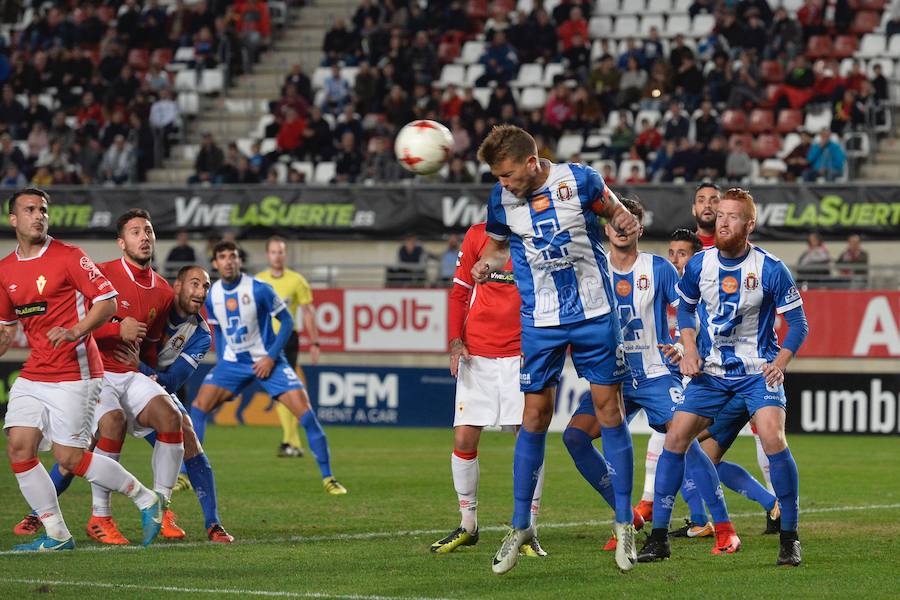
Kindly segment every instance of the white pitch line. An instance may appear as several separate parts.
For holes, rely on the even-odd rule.
[[[381,531],[311,536],[295,536],[275,538],[237,540],[234,544],[240,546],[251,545],[295,543],[359,541],[404,537],[415,537],[445,533],[447,529],[423,529],[421,530]],[[801,509],[800,516],[816,514],[900,508],[900,503],[886,504],[858,505]],[[610,525],[612,520],[588,520],[575,522],[540,523],[539,529],[559,529]],[[100,545],[79,547],[78,552],[102,552],[143,551],[150,550],[138,545],[119,546]],[[158,549],[167,550],[185,549],[213,546],[208,542],[157,543],[150,547],[154,550]],[[487,526],[478,528],[480,532],[507,532],[508,526]],[[760,517],[760,511],[742,513],[731,513],[732,518]],[[0,551],[0,556],[9,555],[21,555],[25,553],[9,551]]]
[[[445,600],[447,599],[424,597],[404,597],[357,594],[337,594],[317,592],[270,591],[227,588],[199,588],[110,583],[54,580],[1,578],[0,583],[15,583],[31,585],[51,585],[111,589],[128,589],[144,591],[155,591],[177,593],[190,593],[274,597],[299,598],[332,598],[342,600]]]

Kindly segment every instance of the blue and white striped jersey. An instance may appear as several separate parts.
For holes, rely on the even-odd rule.
[[[640,252],[630,271],[621,273],[613,268],[614,296],[621,325],[626,356],[632,375],[638,382],[678,372],[678,367],[671,365],[656,344],[673,344],[673,339],[669,329],[667,307],[679,303],[676,288],[678,277],[676,269],[668,260],[653,254]]]
[[[206,321],[199,315],[189,315],[182,322],[173,308],[166,324],[157,359],[157,366],[155,370],[141,366],[141,371],[148,375],[156,374],[158,382],[170,393],[175,393],[189,378],[210,348],[211,344],[211,333]]]
[[[502,241],[509,240],[515,277],[521,298],[521,318],[523,324],[539,327],[576,323],[609,313],[612,292],[608,260],[601,243],[601,225],[591,206],[606,196],[606,186],[601,176],[593,168],[580,164],[551,164],[549,175],[544,185],[527,198],[518,198],[496,183],[489,200],[486,232],[493,238]]]
[[[228,286],[221,280],[216,281],[212,286],[206,302],[209,323],[221,327],[225,344],[222,355],[224,361],[246,363],[250,364],[267,355],[267,348],[273,344],[276,335],[272,326],[272,318],[286,309],[286,305],[270,285],[243,273],[239,280]]]
[[[677,287],[678,293],[683,301],[698,305],[699,320],[697,342],[699,353],[704,362],[703,371],[711,375],[728,378],[739,378],[760,373],[763,365],[773,360],[780,350],[774,328],[776,314],[781,314],[802,305],[802,299],[788,269],[780,260],[759,247],[752,245],[749,253],[744,258],[728,259],[720,257],[718,249],[713,248],[702,251],[691,258]]]

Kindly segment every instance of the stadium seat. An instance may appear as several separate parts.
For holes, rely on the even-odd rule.
[[[800,144],[802,140],[798,133],[793,132],[785,135],[781,149],[778,154],[778,158],[784,158]]]
[[[740,110],[728,109],[722,115],[721,124],[724,131],[729,133],[734,132],[741,132],[746,131],[747,125],[746,114]]]
[[[358,72],[359,68],[354,66],[341,67],[340,73],[342,78],[347,81],[351,89],[354,87],[356,76]]]
[[[773,111],[766,109],[752,109],[749,119],[748,126],[749,131],[753,133],[760,133],[772,131],[774,128],[774,116]]]
[[[146,71],[149,66],[149,52],[143,48],[132,48],[128,54],[128,64],[132,69],[140,71]]]
[[[182,46],[177,49],[175,53],[173,58],[174,62],[191,62],[194,60],[195,56],[194,48],[189,46]]]
[[[832,113],[830,108],[823,111],[815,112],[810,111],[806,113],[804,123],[804,129],[814,134],[817,133],[823,129],[830,128],[832,117]]]
[[[593,15],[598,16],[606,16],[619,14],[618,13],[620,6],[619,0],[597,0],[594,5]]]
[[[476,85],[476,81],[485,73],[485,66],[481,64],[471,64],[466,68],[465,87],[473,87]]]
[[[698,14],[693,20],[690,35],[690,37],[699,38],[705,38],[712,32],[715,26],[715,18],[713,15],[705,14]]]
[[[860,11],[876,11],[880,13],[886,6],[889,0],[851,0],[849,4],[852,9]]]
[[[542,85],[547,88],[553,87],[555,78],[559,75],[565,74],[565,66],[561,63],[549,63],[545,66]]]
[[[208,95],[221,93],[224,89],[224,70],[219,68],[213,69],[203,69],[199,89],[200,92]]]
[[[173,51],[169,48],[157,48],[152,53],[150,57],[150,63],[155,64],[164,69],[173,59]]]
[[[803,125],[804,119],[802,111],[794,109],[784,109],[779,112],[777,123],[775,129],[778,133],[785,134],[795,131]]]
[[[640,25],[640,34],[643,38],[649,36],[650,30],[655,27],[660,35],[662,34],[665,25],[663,15],[653,14],[651,15],[647,15],[642,17]]]
[[[538,63],[527,63],[520,66],[516,79],[510,82],[511,86],[520,88],[525,87],[537,86],[541,85],[543,74],[543,65]]]
[[[181,150],[181,157],[183,160],[194,161],[196,157],[199,152],[200,146],[199,144],[183,144],[180,146]]]
[[[892,36],[891,40],[886,49],[886,54],[890,57],[896,59],[900,58],[900,36]],[[874,58],[880,58],[880,56],[875,56]]]
[[[469,65],[477,63],[485,52],[485,42],[478,40],[469,40],[463,44],[462,50],[458,62],[462,64]]]
[[[874,77],[874,73],[873,69],[876,64],[881,66],[883,76],[889,80],[893,79],[895,71],[894,61],[888,58],[883,58],[879,59],[869,60],[866,66],[866,71],[870,77]]]
[[[177,94],[177,104],[182,115],[189,116],[196,116],[199,112],[199,96],[196,92],[182,91]]]
[[[679,14],[688,14],[690,7],[693,3],[693,0],[674,0],[673,4],[672,15]]]
[[[832,52],[832,41],[830,37],[825,35],[817,35],[809,37],[805,54],[811,59],[826,58],[831,56]]]
[[[892,115],[890,108],[886,106],[878,106],[873,109],[874,131],[878,133],[887,134],[893,134]]]
[[[860,35],[870,33],[876,30],[880,25],[881,18],[877,12],[871,11],[861,11],[856,14],[852,23],[850,31],[856,35]]]
[[[745,150],[749,153],[751,153],[753,145],[753,136],[748,133],[738,133],[730,135],[728,142],[728,146],[729,150],[733,150],[736,146],[737,141],[740,140]]]
[[[196,71],[192,70],[185,70],[177,73],[175,78],[174,85],[176,92],[196,92],[198,88]]]
[[[763,80],[767,83],[780,83],[784,81],[785,74],[783,64],[777,60],[766,60],[761,63],[760,68]]]
[[[639,16],[645,11],[645,4],[644,0],[633,0],[631,1],[625,0],[620,7],[616,15],[617,17],[622,15],[633,16]]]
[[[460,55],[462,45],[464,41],[464,33],[456,30],[452,30],[443,34],[438,49],[438,58],[442,64],[451,63]]]
[[[304,174],[306,182],[312,182],[314,178],[314,174],[315,168],[313,163],[308,161],[295,161],[291,163],[291,168],[295,170]]]
[[[547,91],[542,87],[532,87],[523,89],[520,97],[519,104],[521,110],[528,111],[544,108],[547,100]]]
[[[326,80],[331,74],[331,69],[328,67],[317,67],[313,72],[311,79],[311,84],[313,89],[316,90],[320,89],[323,87]]]
[[[616,17],[614,29],[611,37],[620,38],[634,37],[638,35],[639,28],[638,17],[634,15],[623,14],[623,15]],[[626,2],[626,6],[632,3]]]
[[[485,87],[477,87],[473,89],[473,96],[485,110],[488,106],[490,101],[490,97],[492,93],[492,89]]]
[[[442,69],[439,80],[439,84],[444,87],[451,84],[461,87],[464,85],[466,68],[464,65],[456,64],[445,64]]]
[[[668,17],[664,33],[666,37],[673,37],[678,34],[683,34],[689,31],[691,26],[691,21],[689,15],[685,14],[673,14]]]
[[[652,15],[667,15],[672,12],[672,4],[671,0],[648,0],[645,14]]]
[[[603,175],[605,167],[609,167],[611,171],[612,178],[618,180],[617,167],[616,162],[612,160],[598,160],[592,162],[590,166],[602,175]]]
[[[858,39],[856,36],[846,35],[841,35],[836,38],[833,45],[831,53],[832,58],[846,58],[854,55],[858,46]]]
[[[273,152],[277,149],[277,141],[273,138],[265,138],[260,141],[260,152],[263,154],[267,154]]]
[[[770,134],[766,133],[758,136],[753,142],[752,149],[750,153],[753,158],[762,159],[771,158],[776,156],[781,147],[782,141],[781,137],[776,134]]]
[[[883,56],[886,50],[886,39],[884,34],[876,33],[870,33],[863,36],[858,50],[856,54],[857,58],[877,58]]]
[[[612,37],[614,27],[612,18],[605,16],[593,16],[589,22],[589,36],[593,39]]]
[[[868,134],[861,132],[852,132],[844,135],[843,144],[846,155],[851,158],[864,159],[869,157],[871,150],[870,140]]]
[[[560,160],[567,160],[571,157],[581,152],[584,140],[581,134],[563,134],[560,138],[557,144],[556,154]]]
[[[772,172],[785,173],[787,170],[787,165],[783,160],[776,158],[769,158],[764,160],[763,160],[760,166],[760,171],[765,172]],[[775,179],[773,183],[778,182]]]
[[[336,172],[336,164],[331,161],[322,161],[317,164],[314,173],[314,181],[317,183],[330,183],[332,179],[334,179]]]
[[[288,8],[287,3],[282,0],[268,0],[267,4],[268,6],[270,17],[270,22],[280,28],[286,27],[287,21],[287,16]]]
[[[622,161],[619,167],[619,171],[622,180],[627,179],[631,174],[632,167],[637,166],[639,170],[640,177],[646,180],[646,166],[643,160],[635,160],[627,159]]]
[[[650,124],[655,127],[659,124],[662,118],[662,115],[659,111],[650,109],[639,110],[634,122],[636,127],[640,130],[640,125],[644,119],[649,120]]]
[[[252,145],[255,139],[249,138],[239,138],[235,140],[235,144],[236,144],[240,153],[246,156],[252,156]]]

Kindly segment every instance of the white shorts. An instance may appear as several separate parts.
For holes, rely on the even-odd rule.
[[[36,382],[19,376],[14,382],[9,392],[9,401],[3,429],[20,426],[37,428],[42,431],[43,437],[38,450],[49,451],[54,443],[71,447],[88,448],[91,442],[93,418],[102,383],[101,378],[61,382]]]
[[[137,418],[155,396],[169,397],[169,393],[156,382],[140,372],[119,373],[105,372],[99,402],[94,416],[93,431],[97,431],[100,419],[108,413],[114,410],[122,410],[125,415],[129,430],[135,437],[145,437],[153,428],[143,427],[137,423]]]
[[[521,425],[524,411],[524,395],[520,390],[519,378],[520,370],[520,356],[493,358],[473,356],[468,360],[460,360],[456,390],[454,427],[462,425],[481,426],[506,426]]]

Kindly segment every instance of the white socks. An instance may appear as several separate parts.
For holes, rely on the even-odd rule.
[[[473,533],[477,530],[477,492],[480,472],[477,453],[465,453],[454,451],[451,455],[451,467],[454,485],[459,501],[459,509],[461,513],[461,527],[465,528],[468,532]]]
[[[181,431],[173,433],[157,433],[157,440],[152,453],[152,465],[154,476],[154,490],[162,494],[168,501],[171,497],[172,490],[177,480],[184,456],[183,435]]]
[[[654,430],[649,438],[645,462],[645,479],[643,492],[641,500],[651,502],[654,500],[655,479],[658,460],[663,450],[665,435]]]
[[[28,504],[41,520],[49,537],[62,542],[72,537],[62,517],[54,485],[47,471],[37,458],[17,463],[12,465],[20,489]]]
[[[99,517],[107,517],[111,516],[111,491],[103,486],[91,483],[92,499],[92,515]],[[94,457],[102,456],[118,463],[121,452],[122,442],[106,438],[100,438],[93,452]]]
[[[147,508],[157,501],[157,497],[155,493],[144,486],[117,462],[106,456],[86,452],[85,456],[90,457],[89,464],[80,472],[76,470],[75,474],[83,477],[91,483],[113,491],[117,491],[129,497],[139,509]],[[104,516],[97,515],[95,506],[95,516]]]

